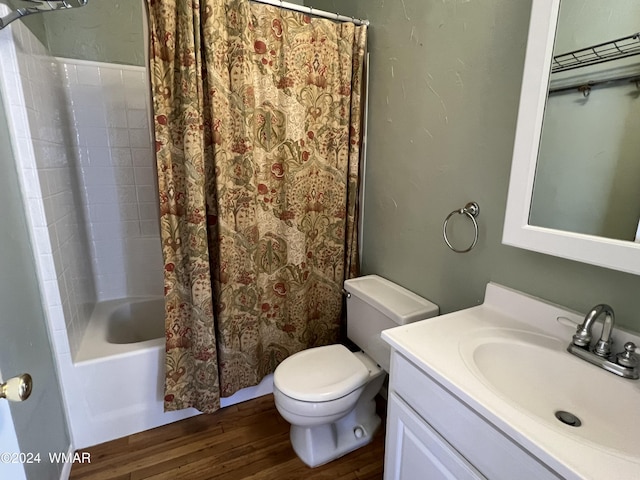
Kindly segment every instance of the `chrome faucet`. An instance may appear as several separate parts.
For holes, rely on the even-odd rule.
[[[611,355],[611,348],[612,340],[611,336],[615,320],[613,309],[609,305],[599,304],[592,308],[587,314],[582,324],[578,325],[577,329],[567,350],[571,353],[610,372],[626,378],[635,379],[639,378],[637,359],[634,354],[636,347],[631,341],[624,345],[625,351],[615,355]],[[591,349],[592,332],[593,325],[603,313],[605,317],[600,338],[596,343]]]
[[[599,304],[592,308],[587,314],[583,323],[579,325],[576,332],[573,337],[573,344],[582,347],[589,347],[592,337],[592,329],[595,322],[601,314],[605,314],[605,318],[600,338],[592,352],[599,356],[604,357],[610,355],[611,334],[615,320],[613,309],[609,305],[603,304]]]

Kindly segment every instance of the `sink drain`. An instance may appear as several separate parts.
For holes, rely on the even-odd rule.
[[[555,416],[558,420],[567,425],[574,427],[581,427],[581,420],[576,416],[569,412],[563,411],[555,411]]]

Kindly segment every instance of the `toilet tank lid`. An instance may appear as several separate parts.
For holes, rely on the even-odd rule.
[[[344,284],[345,290],[351,294],[370,304],[375,308],[394,320],[399,326],[438,315],[439,307],[433,303],[398,285],[377,275],[368,275],[362,277],[346,280]]]

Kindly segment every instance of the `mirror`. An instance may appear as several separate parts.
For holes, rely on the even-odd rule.
[[[554,45],[552,66],[536,170],[529,221],[533,225],[635,242],[640,214],[640,74],[640,34],[640,2],[633,0],[618,0],[612,9],[611,3],[600,0],[561,0]]]
[[[629,56],[640,51],[640,37],[633,35],[640,31],[640,2],[633,0],[533,0],[503,238],[502,243],[640,275],[640,242],[634,242],[640,216],[640,116],[640,63],[640,56]],[[601,60],[609,51],[622,58]]]

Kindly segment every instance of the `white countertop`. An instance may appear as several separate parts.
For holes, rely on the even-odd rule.
[[[568,362],[584,362],[565,351],[575,330],[575,325],[582,322],[583,315],[502,286],[490,283],[487,287],[485,302],[479,306],[384,331],[382,338],[419,368],[432,377],[453,394],[560,475],[570,479],[640,479],[640,431],[630,438],[620,439],[630,446],[625,452],[597,445],[575,433],[577,431],[553,419],[545,421],[502,395],[473,370],[463,356],[461,345],[497,329],[515,329],[551,337],[552,349],[557,343],[557,351],[566,353]],[[612,409],[627,409],[629,418],[640,418],[640,381],[620,378],[600,368],[590,365],[589,377],[593,384],[593,395],[611,395],[598,386],[604,383],[619,382],[625,394],[624,402],[616,398],[609,398]],[[628,340],[638,343],[639,337],[615,328],[614,335],[616,350]],[[601,328],[598,324],[594,330],[594,336],[598,336]]]

